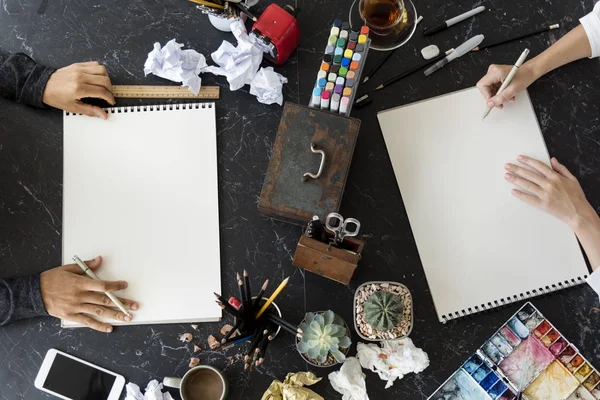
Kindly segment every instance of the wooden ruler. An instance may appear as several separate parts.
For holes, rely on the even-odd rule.
[[[218,99],[220,94],[220,86],[202,86],[198,95],[193,94],[187,87],[179,86],[161,86],[139,85],[112,85],[112,93],[115,98],[179,98],[202,99]]]

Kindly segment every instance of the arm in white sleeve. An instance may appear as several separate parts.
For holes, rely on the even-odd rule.
[[[592,51],[591,58],[598,57],[600,56],[600,2],[597,2],[592,12],[580,19],[580,21],[587,35]]]

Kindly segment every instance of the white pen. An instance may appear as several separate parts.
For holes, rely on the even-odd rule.
[[[485,11],[485,6],[479,6],[479,7],[452,18],[451,18],[436,26],[427,29],[422,33],[426,36],[432,35],[464,20],[484,11]]]
[[[74,254],[73,259],[78,266],[83,270],[86,275],[95,280],[100,280],[95,273],[76,255]],[[116,306],[124,313],[128,316],[133,317],[117,297],[113,294],[109,292],[104,292]]]
[[[510,83],[513,78],[527,57],[530,51],[527,49],[525,49],[520,56],[497,92],[496,95],[498,95],[502,93]],[[488,107],[483,115],[482,120],[486,118],[494,107]]]
[[[452,52],[441,60],[437,62],[433,65],[424,71],[425,76],[428,76],[440,69],[450,62],[464,55],[469,52],[474,48],[478,46],[484,39],[484,35],[479,34],[473,37],[468,40],[459,46]]]

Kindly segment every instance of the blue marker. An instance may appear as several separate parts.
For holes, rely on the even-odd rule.
[[[314,107],[320,107],[322,90],[321,88],[314,88],[313,91],[312,99],[312,103],[311,106]]]
[[[350,59],[346,58],[343,58],[341,62],[342,67],[348,68],[350,65],[350,61],[351,63]]]
[[[317,86],[322,89],[324,89],[327,83],[327,80],[324,78],[319,78],[317,82]]]
[[[342,24],[342,21],[339,19],[335,19],[332,25],[334,27],[341,28]]]

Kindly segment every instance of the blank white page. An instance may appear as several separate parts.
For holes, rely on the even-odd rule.
[[[379,113],[378,118],[440,321],[446,320],[578,283],[589,273],[575,236],[565,223],[522,202],[510,193],[513,186],[504,180],[504,165],[508,162],[516,163],[517,154],[523,154],[549,163],[549,157],[528,93],[517,96],[516,102],[507,104],[503,110],[494,109],[484,121],[480,120],[486,107],[476,87]]]
[[[104,261],[97,273],[100,279],[128,281],[128,288],[116,294],[138,301],[141,309],[134,312],[133,324],[217,321],[223,313],[215,303],[213,292],[220,292],[220,263],[216,131],[214,103],[176,106],[129,107],[115,108],[106,121],[81,115],[64,115],[63,255],[63,263],[71,264],[74,254],[85,260],[102,254]],[[71,322],[63,321],[63,326],[73,326]]]

